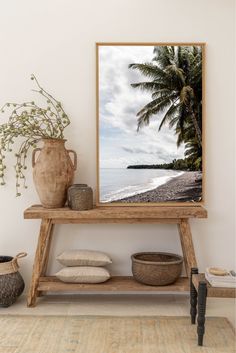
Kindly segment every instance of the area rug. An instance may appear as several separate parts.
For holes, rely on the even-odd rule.
[[[0,316],[0,353],[199,353],[235,353],[235,339],[233,331],[226,318],[207,318],[206,325],[206,333],[204,339],[204,347],[197,347],[196,325],[190,325],[190,319],[186,317],[117,317],[85,316],[4,316]]]

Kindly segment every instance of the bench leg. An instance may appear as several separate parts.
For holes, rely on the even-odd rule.
[[[191,320],[191,324],[195,324],[196,323],[197,307],[197,290],[196,290],[194,285],[192,281],[192,275],[194,274],[198,274],[198,269],[196,268],[191,268],[190,286],[190,310]]]
[[[47,274],[47,270],[49,258],[51,245],[52,239],[52,235],[54,226],[55,225],[51,223],[51,224],[48,230],[48,235],[46,244],[45,248],[44,255],[42,262],[42,270],[40,276],[45,276]],[[43,295],[43,292],[39,291],[37,296],[39,297]]]
[[[27,303],[28,307],[30,307],[35,306],[37,295],[38,297],[38,292],[39,278],[44,270],[45,268],[45,263],[47,259],[47,254],[50,243],[49,239],[51,234],[52,228],[52,220],[50,219],[43,219],[41,222],[40,232],[39,235],[37,247],[34,261],[32,277]]]
[[[188,278],[190,278],[191,272],[191,268],[195,268],[197,267],[197,263],[193,244],[191,230],[190,226],[189,221],[188,219],[181,219],[179,226],[179,232],[181,243],[183,254],[184,262],[187,275]]]
[[[199,282],[198,293],[198,320],[197,318],[198,324],[197,330],[198,336],[198,345],[201,346],[203,345],[203,338],[205,331],[205,319],[206,305],[207,291],[207,287],[206,282],[202,281]]]

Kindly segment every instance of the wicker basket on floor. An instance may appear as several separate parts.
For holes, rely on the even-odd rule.
[[[21,275],[18,271],[19,267],[18,263],[18,259],[25,257],[28,254],[24,253],[20,253],[14,257],[8,256],[0,256],[0,307],[7,307],[14,303],[18,297],[22,294],[25,286],[24,281]]]
[[[158,252],[142,252],[131,255],[132,263],[132,272],[135,279],[139,282],[149,285],[158,286],[162,286],[170,284],[176,281],[180,277],[182,269],[183,258],[179,255],[174,254],[170,253]]]

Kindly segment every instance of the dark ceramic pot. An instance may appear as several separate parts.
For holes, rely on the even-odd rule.
[[[16,300],[22,293],[25,287],[24,281],[21,275],[17,270],[17,263],[16,258],[9,256],[0,256],[0,307],[7,307],[13,304]],[[4,273],[11,271],[11,267],[13,272],[9,273]]]
[[[87,186],[87,184],[74,184],[69,187],[67,192],[68,202],[68,206],[73,210],[77,210],[81,211],[85,210],[89,210],[93,208],[93,192],[91,187]]]

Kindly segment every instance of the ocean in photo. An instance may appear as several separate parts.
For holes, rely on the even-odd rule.
[[[104,203],[109,202],[116,201],[121,199],[139,194],[156,188],[159,186],[164,184],[171,179],[179,176],[185,172],[180,171],[160,169],[136,169],[100,168],[100,202]]]

